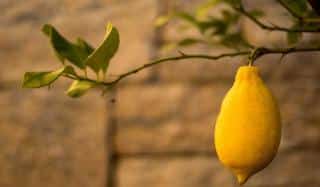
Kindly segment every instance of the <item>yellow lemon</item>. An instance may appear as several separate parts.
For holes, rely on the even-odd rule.
[[[258,68],[253,66],[243,66],[238,69],[234,84],[225,97],[222,103],[221,109],[216,122],[215,131],[215,147],[218,157],[223,164],[232,171],[237,178],[239,184],[244,184],[249,177],[266,167],[273,159],[277,152],[281,137],[281,122],[279,109],[276,101],[260,77]]]

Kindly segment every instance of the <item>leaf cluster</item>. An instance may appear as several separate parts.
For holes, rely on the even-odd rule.
[[[185,47],[198,44],[209,46],[215,46],[220,45],[234,50],[251,49],[256,47],[249,43],[241,28],[240,19],[244,15],[235,9],[244,7],[242,0],[206,0],[193,10],[191,11],[186,11],[176,10],[167,15],[160,16],[156,21],[156,26],[161,27],[167,25],[167,23],[173,20],[178,20],[179,24],[188,23],[186,27],[183,27],[179,33],[187,32],[191,29],[199,31],[197,37],[182,37],[175,41],[168,41],[164,46],[165,49],[170,49],[180,47]],[[303,38],[304,32],[290,32],[290,30],[301,29],[306,29],[313,30],[320,29],[319,22],[311,22],[307,20],[318,17],[313,9],[309,5],[307,0],[277,0],[287,11],[290,16],[291,20],[290,26],[287,33],[287,40],[288,46],[296,46]],[[261,17],[265,17],[265,12],[261,9],[255,9],[247,12],[251,17],[259,21]]]
[[[100,80],[100,75],[105,78],[111,59],[116,53],[118,49],[120,41],[119,31],[109,22],[106,26],[106,33],[103,40],[99,46],[95,48],[83,39],[79,38],[74,42],[72,42],[62,36],[54,26],[47,24],[42,27],[42,31],[48,38],[55,54],[61,63],[63,67],[57,70],[38,72],[26,72],[24,76],[23,87],[28,88],[37,88],[49,86],[55,82],[60,76],[65,76],[74,80],[67,91],[67,94],[72,97],[79,97],[85,94],[90,89],[99,85],[97,84]],[[87,70],[89,67],[96,75],[96,80],[92,80],[87,77]],[[80,76],[77,72],[77,70],[85,72],[85,76]]]
[[[291,15],[292,19],[292,24],[290,28],[293,29],[320,29],[320,27],[319,23],[312,22],[308,21],[310,19],[318,17],[318,16],[314,10],[308,5],[308,1],[304,0],[278,0],[288,11]],[[297,43],[303,39],[303,37],[304,33],[300,32],[288,32],[287,35],[287,40],[289,45],[292,46],[296,45]]]
[[[248,57],[253,61],[262,56],[268,54],[281,54],[284,56],[289,53],[311,51],[319,51],[319,47],[299,48],[298,44],[303,39],[304,33],[320,33],[320,20],[314,9],[319,4],[309,0],[310,6],[306,0],[274,0],[286,10],[291,19],[290,26],[286,27],[278,26],[270,23],[266,24],[261,21],[261,17],[266,17],[262,10],[246,10],[241,0],[204,0],[198,7],[191,11],[176,10],[167,15],[160,16],[155,22],[156,26],[161,27],[165,26],[172,20],[177,20],[182,26],[179,31],[181,37],[176,41],[169,41],[165,46],[178,47],[185,47],[195,45],[204,45],[209,47],[216,46],[223,46],[236,52],[213,56],[205,54],[187,54],[180,51],[180,55],[156,60],[119,75],[116,79],[106,82],[105,79],[109,66],[110,62],[119,48],[120,38],[118,30],[110,22],[106,25],[104,38],[98,46],[94,47],[82,38],[78,38],[73,42],[64,37],[54,26],[47,24],[43,26],[42,31],[47,37],[56,56],[61,63],[62,67],[56,70],[36,72],[26,72],[24,76],[23,87],[30,88],[50,87],[53,83],[61,77],[65,77],[73,80],[66,92],[70,97],[79,97],[85,94],[89,90],[96,87],[102,87],[102,91],[110,88],[126,77],[152,66],[169,61],[175,61],[193,58],[200,58],[210,60],[214,60],[225,57],[231,57],[252,54]],[[281,49],[269,49],[263,46],[255,46],[249,43],[241,28],[241,17],[245,17],[252,21],[261,28],[271,32],[274,31],[285,32],[287,36],[288,47]],[[187,34],[190,29],[196,30],[197,35],[191,37]],[[96,74],[96,78],[89,78],[87,71],[91,71]],[[84,75],[78,73],[83,71]]]
[[[155,25],[159,27],[165,26],[168,22],[175,19],[182,25],[180,34],[184,32],[186,33],[191,29],[199,31],[198,32],[197,36],[189,37],[183,37],[177,41],[169,41],[164,47],[169,46],[170,50],[173,47],[185,47],[197,44],[205,45],[210,47],[220,45],[229,48],[238,50],[243,49],[248,49],[252,47],[249,43],[244,37],[240,27],[240,14],[232,9],[231,6],[239,6],[240,1],[236,0],[207,0],[202,3],[193,11],[188,12],[181,10],[176,10],[167,15],[160,16],[156,21]],[[253,10],[251,13],[257,17],[264,15],[261,11]],[[220,6],[222,5],[228,5],[226,6]]]

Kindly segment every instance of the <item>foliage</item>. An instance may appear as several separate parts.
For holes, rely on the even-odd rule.
[[[85,94],[89,89],[94,87],[95,86],[97,85],[93,82],[92,82],[85,80],[75,80],[67,91],[67,94],[71,97],[75,97],[73,98],[79,97]]]
[[[103,76],[106,74],[110,61],[115,54],[119,46],[120,40],[119,34],[116,28],[109,22],[106,27],[106,33],[103,41],[96,49],[83,39],[79,38],[74,43],[69,41],[65,38],[51,25],[47,24],[43,26],[42,31],[49,39],[55,54],[62,63],[64,67],[54,71],[38,72],[29,72],[25,73],[23,84],[23,87],[28,88],[38,88],[50,85],[60,77],[64,75],[74,80],[67,92],[68,95],[72,97],[79,97],[86,93],[86,91],[96,86],[95,81],[91,81],[85,80],[87,75],[84,77],[79,76],[74,69],[74,66],[86,72],[88,67],[94,71],[99,79],[99,74],[102,70]],[[65,64],[66,59],[70,66]]]
[[[154,65],[169,61],[174,61],[192,58],[200,58],[210,60],[214,60],[225,57],[231,57],[243,55],[248,56],[251,64],[258,58],[266,54],[280,54],[285,55],[296,52],[313,51],[320,51],[319,46],[302,48],[299,48],[299,43],[303,38],[305,33],[320,33],[320,19],[316,13],[319,6],[315,1],[309,0],[312,6],[308,5],[307,1],[303,0],[276,0],[277,3],[282,6],[290,17],[289,27],[283,27],[261,21],[261,18],[268,18],[262,10],[247,10],[241,0],[203,0],[201,4],[192,11],[175,10],[168,14],[160,16],[155,22],[156,27],[163,27],[169,25],[172,20],[177,20],[179,27],[180,38],[175,41],[168,41],[163,47],[167,49],[179,48],[180,55],[156,60],[127,72],[121,74],[113,80],[109,81],[105,80],[110,62],[119,48],[120,38],[118,30],[110,22],[106,26],[106,33],[101,43],[95,48],[90,44],[81,38],[77,38],[74,42],[68,40],[53,26],[49,24],[45,24],[42,29],[43,32],[48,38],[55,54],[63,66],[57,70],[37,72],[28,72],[24,74],[23,87],[28,88],[38,88],[51,85],[61,77],[72,79],[73,81],[66,93],[72,97],[79,97],[85,94],[88,90],[98,87],[104,90],[112,87],[124,78]],[[263,46],[256,46],[250,43],[245,36],[241,27],[241,19],[247,18],[264,30],[282,32],[286,33],[288,45],[286,48],[278,49],[270,49]],[[181,52],[181,49],[193,45],[204,45],[208,47],[222,46],[232,51],[231,52],[215,56],[203,54],[193,54],[189,55]],[[96,78],[90,78],[87,73],[88,69],[96,74]],[[196,35],[189,36],[189,30],[197,30]],[[84,75],[80,75],[79,72],[84,72]],[[315,12],[312,8],[317,8]]]
[[[113,25],[109,23],[106,27],[106,34],[104,40],[98,48],[92,52],[88,58],[86,59],[84,64],[89,66],[94,72],[99,73],[100,70],[102,70],[104,74],[105,74],[111,59],[114,56],[118,49],[120,40],[119,38],[119,34],[116,28],[112,26]]]
[[[185,47],[190,46],[196,44],[202,44],[212,46],[222,45],[223,46],[239,50],[240,49],[250,48],[251,47],[247,40],[243,36],[243,34],[239,28],[240,15],[235,11],[229,7],[226,7],[221,10],[218,15],[212,17],[212,10],[220,4],[225,2],[223,1],[211,0],[202,4],[193,12],[175,11],[168,15],[160,16],[156,21],[156,26],[160,27],[163,26],[173,19],[177,19],[178,21],[184,23],[188,23],[183,25],[181,30],[182,32],[187,31],[187,33],[189,29],[193,29],[197,30],[199,35],[196,37],[189,37],[183,38],[178,41],[171,41],[163,48],[167,48],[167,46],[181,47]],[[257,17],[261,16],[263,13],[260,11],[255,10],[251,12]],[[234,1],[230,1],[229,3],[234,4]]]
[[[250,49],[254,46],[249,43],[247,38],[245,38],[240,25],[242,13],[236,10],[242,9],[243,5],[241,0],[206,0],[197,8],[192,12],[186,12],[179,10],[175,10],[168,15],[160,16],[157,20],[155,25],[159,27],[164,26],[169,22],[174,19],[181,23],[187,22],[189,23],[187,29],[183,28],[181,32],[186,31],[186,34],[189,29],[195,29],[199,31],[199,35],[198,38],[183,38],[177,41],[170,41],[163,47],[166,49],[176,47],[185,47],[197,44],[203,44],[207,46],[213,46],[221,45],[228,48],[236,50],[245,49]],[[294,29],[309,29],[314,30],[319,29],[319,22],[315,23],[305,21],[304,18],[316,16],[313,10],[308,7],[308,2],[304,0],[278,0],[279,3],[286,8],[291,16],[292,14],[292,26],[287,30]],[[293,46],[303,39],[303,32],[293,32],[287,31],[287,37],[288,45]],[[261,10],[251,10],[246,12],[260,23],[259,19],[265,16],[264,12]],[[214,11],[215,16],[211,16]],[[276,31],[277,26],[274,29]],[[268,29],[272,31],[273,29]],[[300,19],[293,19],[298,18]]]
[[[74,71],[73,67],[69,66],[66,66],[64,67],[54,71],[38,72],[29,72],[25,73],[23,84],[24,87],[27,88],[39,88],[45,86],[47,86],[51,84],[56,80],[63,74],[76,75],[75,71]]]
[[[47,24],[43,26],[42,30],[45,35],[48,36],[55,53],[61,62],[64,64],[66,59],[72,64],[82,69],[86,68],[85,67],[85,60],[88,56],[94,49],[91,47],[92,46],[80,38],[76,41],[78,42],[73,43],[64,38],[54,27],[48,24]]]

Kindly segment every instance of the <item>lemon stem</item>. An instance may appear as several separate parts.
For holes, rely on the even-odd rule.
[[[258,48],[256,48],[251,52],[250,56],[249,54],[248,66],[253,66],[254,64],[254,60],[255,60],[257,56]]]

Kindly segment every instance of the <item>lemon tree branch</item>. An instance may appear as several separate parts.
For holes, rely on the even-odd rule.
[[[257,59],[262,57],[263,56],[271,54],[282,54],[283,56],[287,55],[291,53],[311,52],[318,52],[320,51],[320,47],[310,47],[300,48],[296,47],[290,48],[280,48],[276,49],[261,47],[262,48],[257,48],[253,50],[250,56],[252,62],[256,61]]]
[[[114,85],[123,79],[133,74],[135,74],[143,70],[154,66],[160,64],[167,62],[179,61],[189,59],[201,59],[212,60],[216,60],[228,57],[232,57],[249,55],[251,51],[242,51],[240,52],[226,53],[218,55],[213,56],[215,55],[194,54],[187,54],[180,52],[182,54],[178,56],[169,57],[156,60],[155,60],[151,62],[140,66],[136,68],[125,73],[119,75],[116,79],[109,81],[99,81],[85,77],[77,75],[78,76],[71,76],[67,74],[64,74],[63,76],[70,79],[88,81],[99,85],[108,86]]]
[[[319,33],[320,31],[320,29],[316,28],[317,29],[311,28],[287,28],[275,25],[269,26],[259,20],[254,16],[247,11],[242,5],[238,5],[240,6],[232,6],[234,10],[235,10],[246,17],[252,21],[261,28],[265,30],[274,31],[285,32],[289,32],[306,33]]]
[[[156,65],[165,63],[190,59],[204,59],[212,61],[228,57],[246,56],[249,57],[249,64],[253,65],[256,60],[264,55],[273,54],[281,54],[284,56],[290,53],[305,52],[320,51],[320,47],[307,47],[303,48],[296,47],[286,48],[246,47],[239,51],[230,52],[217,55],[201,54],[186,54],[180,51],[180,54],[175,56],[158,59],[137,67],[129,71],[123,73],[117,76],[110,77],[106,80],[105,77],[111,59],[117,51],[119,45],[120,39],[117,29],[110,24],[107,24],[106,29],[106,35],[102,43],[97,48],[93,48],[89,43],[79,38],[76,42],[72,42],[63,37],[53,26],[47,24],[43,27],[43,31],[49,39],[55,53],[63,66],[57,70],[34,72],[26,72],[24,75],[22,85],[25,88],[38,88],[47,86],[49,87],[60,77],[64,77],[73,80],[66,93],[71,97],[79,97],[83,95],[92,88],[97,87],[102,88],[103,91],[113,87],[119,82],[124,79],[145,69],[150,68]],[[292,32],[301,32],[301,30],[288,29],[275,26],[273,27],[266,25],[255,18],[254,14],[247,12],[241,5],[234,8],[252,20],[263,28],[268,30],[272,30]],[[96,79],[89,77],[86,72],[87,68],[90,68],[97,75]],[[232,44],[238,42],[242,39],[237,36],[233,38],[232,43]],[[320,32],[316,30],[303,30],[302,32]],[[76,70],[85,72],[85,75],[80,75]],[[100,76],[102,72],[103,74],[102,79]],[[227,39],[232,39],[232,37]]]
[[[193,54],[189,54],[181,53],[181,55],[155,60],[149,63],[140,66],[122,74],[118,75],[114,80],[108,81],[98,81],[87,77],[79,76],[71,76],[67,74],[63,75],[64,77],[75,80],[80,80],[87,81],[103,86],[111,86],[116,84],[122,80],[145,69],[150,68],[156,65],[165,63],[170,62],[179,61],[189,59],[197,59],[216,60],[228,57],[247,56],[249,57],[252,63],[258,59],[266,55],[274,54],[278,54],[287,55],[292,53],[309,52],[320,52],[320,47],[292,48],[279,48],[277,49],[261,47],[260,48],[256,48],[250,51],[245,51],[229,53],[226,53],[214,56],[213,55]]]
[[[304,19],[304,17],[302,17],[291,9],[283,0],[277,0],[278,3],[283,7],[295,18],[301,21],[305,20]]]
[[[300,15],[294,11],[282,0],[277,0],[278,3],[290,13],[292,17],[296,18],[298,21],[306,23],[320,23],[320,18],[318,17],[313,17],[307,18],[309,17],[304,17]]]

